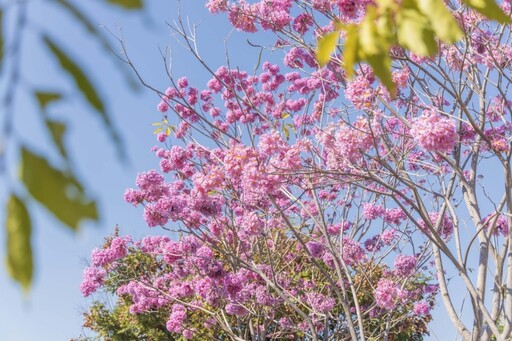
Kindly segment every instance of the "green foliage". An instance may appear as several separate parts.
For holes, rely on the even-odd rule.
[[[57,218],[64,224],[74,230],[78,230],[79,222],[84,219],[98,220],[97,204],[86,196],[84,189],[72,174],[66,173],[51,166],[46,159],[32,152],[25,148],[22,148],[21,163],[21,169],[20,173],[22,181],[33,198],[44,206]]]
[[[100,336],[104,340],[118,341],[131,340],[146,340],[157,341],[178,340],[172,334],[167,331],[165,326],[168,316],[161,313],[131,314],[129,310],[131,303],[128,299],[121,298],[112,310],[106,308],[104,304],[96,302],[84,316],[85,321],[84,326],[92,330]],[[82,337],[78,340],[91,340],[91,338]]]
[[[44,112],[49,104],[53,102],[58,101],[62,99],[62,95],[60,93],[52,92],[36,91],[34,94],[38,102],[40,109]]]
[[[58,148],[59,152],[63,158],[68,159],[67,152],[64,145],[63,137],[66,131],[66,125],[63,123],[48,119],[44,121],[46,122],[47,128],[51,135],[52,140]]]
[[[365,19],[360,24],[343,27],[338,24],[335,31],[326,34],[318,40],[318,44],[316,56],[318,62],[322,67],[329,62],[329,56],[336,50],[337,38],[342,30],[346,31],[343,55],[346,72],[349,77],[353,76],[353,69],[358,62],[367,62],[376,74],[391,93],[395,92],[395,86],[392,81],[391,72],[391,60],[388,52],[391,46],[399,45],[421,56],[430,57],[436,54],[438,50],[437,39],[446,43],[453,43],[462,38],[463,34],[455,19],[442,0],[403,0],[400,4],[389,0],[377,0],[375,5],[369,5]],[[502,23],[510,22],[510,19],[493,0],[465,0],[466,5],[488,18]]]
[[[334,31],[324,35],[319,39],[316,54],[316,58],[320,66],[323,66],[328,63],[330,59],[330,55],[332,54],[336,47],[338,40],[340,32],[338,31]]]
[[[131,9],[129,10],[136,9],[141,9],[143,6],[143,1],[141,0],[107,0],[108,3],[119,6],[125,9]]]
[[[50,105],[62,103],[73,96],[64,97],[60,91],[49,90],[44,86],[37,85],[37,89],[28,89],[40,112],[53,147],[66,164],[66,171],[54,168],[45,155],[38,155],[23,147],[24,143],[12,134],[12,128],[4,129],[2,139],[11,144],[10,150],[21,151],[21,179],[6,179],[8,182],[22,180],[31,198],[39,202],[64,224],[74,230],[79,229],[79,223],[85,219],[98,220],[97,204],[85,194],[87,192],[74,174],[64,140],[67,130],[67,121],[59,119],[53,119],[48,111]],[[40,38],[38,42],[46,47],[48,52],[56,60],[60,73],[56,78],[65,74],[70,77],[76,93],[80,94],[91,108],[97,113],[116,148],[120,158],[125,158],[125,154],[118,131],[112,123],[106,100],[102,96],[97,84],[91,80],[87,73],[87,65],[79,63],[72,55],[74,51],[69,51],[58,44],[59,32],[49,35],[41,25],[31,25],[29,8],[33,3],[21,1],[8,6],[0,5],[0,72],[6,59],[23,60],[23,53],[31,53],[24,50],[24,45],[17,44],[25,29],[29,27],[37,29]],[[11,194],[7,207],[7,268],[11,277],[25,288],[29,288],[32,277],[32,251],[30,243],[30,215],[24,202]],[[74,23],[92,38],[103,50],[106,56],[114,60],[114,65],[125,78],[125,82],[135,91],[139,86],[134,77],[114,55],[112,45],[108,37],[88,15],[77,6],[83,2],[69,0],[50,0],[43,5],[56,6],[66,15],[72,18]],[[23,75],[23,63],[14,62],[0,74],[11,86],[0,95],[0,106],[4,111],[6,121],[12,120],[9,116],[14,116],[19,114],[14,107],[16,94],[26,88],[18,86],[19,80]],[[105,9],[111,6],[131,11],[143,9],[143,0],[104,0]],[[12,22],[12,34],[6,36],[4,22]],[[0,154],[1,163],[7,163],[8,158],[4,154]],[[20,257],[20,248],[24,249],[25,258]],[[9,176],[5,171],[4,176]],[[20,223],[23,218],[25,223]]]
[[[24,202],[15,195],[11,195],[8,200],[6,208],[6,212],[7,246],[7,250],[6,265],[9,275],[22,286],[25,290],[29,290],[33,275],[33,261],[31,243],[31,223],[29,214]]]
[[[492,20],[502,23],[506,23],[510,22],[510,17],[504,13],[494,0],[463,0],[463,2],[484,16]]]
[[[420,11],[415,0],[404,0],[402,4],[402,9],[398,12],[397,19],[397,24],[399,28],[397,31],[399,43],[410,50],[419,55],[426,56],[433,56],[437,51],[437,44],[435,40],[435,34],[430,24],[429,18]]]
[[[107,112],[103,101],[90,80],[80,66],[69,56],[48,36],[44,36],[44,41],[46,45],[52,53],[55,58],[59,61],[61,68],[69,74],[75,82],[76,88],[80,90],[80,91],[87,101],[100,115],[106,128],[109,132],[113,141],[118,145],[118,151],[122,153],[123,149],[120,144],[120,138],[117,133],[112,124],[109,116]]]

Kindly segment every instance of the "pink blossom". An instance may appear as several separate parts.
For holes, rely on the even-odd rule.
[[[412,256],[398,255],[395,260],[394,263],[395,269],[395,273],[400,276],[405,277],[409,276],[413,274],[416,268],[417,261],[416,257]]]
[[[98,288],[103,285],[103,281],[106,274],[106,270],[96,267],[86,267],[83,273],[83,279],[80,288],[82,295],[86,297],[97,291]]]
[[[436,152],[447,153],[452,151],[456,144],[458,136],[455,128],[455,124],[453,120],[436,113],[429,112],[416,119],[412,124],[410,133],[422,148],[430,152]]]
[[[413,311],[415,315],[420,316],[424,316],[429,314],[430,312],[430,308],[428,304],[426,302],[423,301],[415,303],[413,310]]]
[[[391,310],[395,308],[397,304],[397,300],[398,294],[400,290],[398,286],[389,279],[380,279],[374,292],[374,297],[377,305],[387,310]]]

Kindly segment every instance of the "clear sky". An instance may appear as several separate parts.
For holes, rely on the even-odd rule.
[[[53,84],[58,89],[63,88],[70,94],[72,87],[66,76],[55,77],[60,71],[38,41],[36,31],[42,29],[54,35],[87,69],[88,74],[99,86],[113,115],[115,124],[124,139],[124,147],[130,159],[129,165],[120,163],[110,142],[96,115],[89,111],[80,97],[70,100],[68,105],[55,106],[51,114],[69,123],[70,129],[66,142],[69,147],[76,171],[91,193],[100,200],[101,220],[98,224],[84,223],[76,234],[68,230],[36,204],[30,206],[34,221],[33,242],[36,270],[36,277],[28,297],[8,278],[4,268],[0,273],[0,341],[67,340],[80,334],[83,312],[90,300],[82,298],[79,289],[82,273],[92,249],[102,243],[103,237],[111,233],[115,225],[119,225],[121,232],[139,238],[149,233],[164,233],[147,228],[142,218],[142,211],[127,204],[122,199],[123,190],[134,185],[135,176],[138,172],[158,167],[158,161],[149,150],[156,143],[150,124],[161,118],[155,108],[159,98],[145,88],[136,93],[130,90],[118,70],[93,39],[57,8],[44,1],[32,1],[29,6],[29,16],[34,25],[27,33],[23,51],[23,74],[30,85]],[[203,85],[209,76],[172,38],[166,23],[177,19],[178,2],[174,1],[146,1],[148,6],[143,16],[116,9],[108,10],[97,1],[75,2],[82,6],[97,25],[103,25],[119,36],[121,28],[130,54],[141,74],[153,86],[164,90],[167,86],[167,77],[160,52],[172,45],[174,76],[188,75],[192,84]],[[215,69],[225,61],[224,37],[230,34],[228,45],[232,64],[252,69],[258,57],[255,50],[253,54],[245,40],[247,36],[231,31],[224,17],[212,17],[204,10],[204,1],[187,1],[182,3],[182,15],[190,17],[191,22],[201,22],[198,32],[198,44],[207,63]],[[43,129],[41,120],[30,98],[19,97],[16,105],[20,114],[15,117],[17,131],[32,148],[44,154],[48,151],[49,140]],[[455,333],[443,313],[435,313],[438,320],[432,326],[439,340],[454,340]],[[0,254],[5,254],[3,231],[0,235]],[[0,221],[5,221],[4,210],[0,210]],[[17,169],[13,166],[11,171],[14,175]],[[0,192],[3,200],[7,194]]]

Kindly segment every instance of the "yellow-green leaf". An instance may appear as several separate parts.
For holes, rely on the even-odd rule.
[[[67,0],[57,0],[56,3],[58,4],[74,18],[76,23],[81,25],[102,47],[106,55],[114,58],[115,63],[114,64],[123,75],[127,83],[132,90],[136,91],[140,89],[140,83],[135,78],[132,72],[121,63],[118,63],[116,56],[112,51],[113,49],[109,41],[105,36],[98,28],[99,26],[93,23],[83,12],[78,6]]]
[[[503,11],[497,4],[494,0],[462,0],[466,4],[489,19],[497,21],[501,23],[506,23],[510,22],[510,17],[505,13]]]
[[[98,220],[98,214],[95,202],[87,197],[82,186],[73,175],[55,168],[49,164],[47,160],[25,148],[21,149],[21,164],[20,175],[21,179],[31,196],[49,210],[60,221],[74,230],[77,230],[81,221],[85,219]]]
[[[51,120],[47,119],[49,120],[46,120],[46,124],[48,131],[49,131],[53,141],[57,147],[61,155],[66,159],[67,159],[67,154],[63,141],[63,137],[65,133],[66,129],[66,125],[64,123]]]
[[[367,61],[376,75],[393,96],[395,92],[395,85],[392,79],[391,68],[391,59],[388,53],[389,46],[386,38],[380,35],[375,24],[376,9],[371,5],[368,10],[367,15],[360,27],[359,42],[360,45],[359,54],[360,59]]]
[[[318,41],[317,49],[316,54],[316,59],[320,66],[326,65],[330,60],[331,55],[334,51],[336,47],[338,40],[340,31],[335,31],[326,34],[321,37]]]
[[[290,134],[289,130],[286,124],[282,126],[282,129],[285,136],[286,140],[289,140]]]
[[[417,54],[423,56],[433,56],[437,51],[437,44],[434,33],[430,25],[429,19],[422,13],[419,10],[416,6],[415,0],[404,0],[402,3],[402,9],[397,14],[397,30],[398,40],[400,44]]]
[[[70,57],[48,36],[44,36],[44,41],[46,45],[58,61],[62,69],[70,75],[74,81],[76,86],[89,103],[100,115],[114,143],[121,158],[126,158],[125,151],[122,145],[120,137],[114,128],[101,98],[92,83],[78,64]]]
[[[153,134],[157,134],[163,131],[163,127],[160,127],[156,129],[153,131]]]
[[[59,93],[53,92],[40,91],[36,91],[35,94],[37,100],[40,108],[44,111],[46,109],[47,105],[53,102],[60,100],[63,96]]]
[[[357,62],[359,62],[358,54],[359,44],[359,39],[357,31],[357,27],[354,25],[349,25],[346,32],[346,37],[344,45],[343,57],[345,70],[349,78],[353,77],[354,71],[354,67]]]
[[[107,0],[108,3],[122,7],[125,9],[139,9],[143,7],[143,1],[141,0]]]
[[[376,13],[376,8],[373,6],[369,6],[367,12],[366,16],[364,20],[360,25],[359,38],[359,54],[362,60],[367,56],[372,55],[376,55],[381,54],[384,47],[380,38],[377,30],[375,25]]]
[[[385,86],[392,96],[395,96],[396,86],[393,81],[391,71],[390,72],[391,66],[391,59],[387,53],[384,53],[380,55],[371,56],[367,57],[368,64],[371,66],[376,76],[380,79],[381,83]]]
[[[454,43],[463,37],[463,33],[454,17],[447,8],[442,0],[416,0],[416,4],[423,14],[427,16],[435,33],[440,39],[446,43]]]
[[[6,264],[7,270],[10,276],[16,281],[27,291],[31,285],[33,274],[33,262],[31,242],[31,223],[29,214],[24,202],[14,195],[11,195],[8,200],[6,210],[6,247],[7,251]]]
[[[388,44],[394,43],[396,41],[396,37],[394,28],[394,24],[392,20],[391,13],[392,12],[387,11],[379,17],[376,21],[376,27],[378,31],[380,36],[384,38]]]

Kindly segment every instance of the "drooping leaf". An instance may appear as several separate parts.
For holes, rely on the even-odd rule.
[[[338,40],[339,35],[340,31],[335,31],[326,34],[321,37],[318,42],[316,54],[316,58],[319,65],[322,66],[326,65],[330,61],[331,55],[334,51],[336,47]]]
[[[22,286],[27,291],[31,285],[33,274],[33,262],[31,242],[31,223],[29,214],[24,202],[14,195],[10,195],[7,203],[6,212],[6,247],[7,251],[6,264],[7,270],[10,276]]]
[[[447,44],[454,43],[463,37],[463,33],[453,16],[447,8],[442,0],[417,0],[416,3],[418,7],[424,15],[428,17],[432,28],[437,36]]]
[[[64,123],[47,119],[45,122],[48,130],[49,131],[53,141],[54,142],[63,158],[66,159],[68,158],[66,150],[63,141],[63,137],[65,133],[66,129],[66,125]]]
[[[78,64],[69,56],[53,41],[48,36],[44,36],[44,42],[59,62],[62,69],[68,73],[73,79],[77,87],[92,107],[96,109],[102,116],[105,122],[110,125],[110,120],[106,112],[105,106],[103,102],[92,83]]]
[[[114,53],[111,45],[102,32],[98,29],[98,25],[96,25],[73,3],[67,0],[57,0],[56,3],[60,5],[65,10],[94,38],[100,43],[105,52],[106,56],[114,57],[114,64],[124,76],[127,84],[129,85],[132,90],[136,91],[141,88],[140,84],[135,78],[132,72],[127,69],[123,63],[119,63]]]
[[[359,46],[359,39],[356,25],[349,25],[346,32],[346,37],[344,47],[343,56],[345,71],[350,79],[354,72],[354,67],[357,62],[359,62],[358,52]]]
[[[397,30],[398,40],[400,44],[415,53],[422,56],[433,56],[437,51],[437,44],[434,33],[430,25],[429,19],[424,14],[420,12],[416,5],[415,0],[404,0],[402,3],[402,8],[397,14]]]
[[[494,0],[462,0],[466,4],[489,19],[497,21],[501,23],[507,23],[511,21],[510,17],[505,13],[503,11],[497,4]]]
[[[119,154],[123,159],[126,157],[124,149],[122,147],[120,136],[114,128],[101,98],[92,83],[78,64],[70,57],[48,36],[44,36],[44,42],[58,61],[62,69],[70,75],[74,81],[76,86],[89,103],[100,115],[111,137],[117,148]]]
[[[392,79],[391,68],[391,59],[388,53],[389,46],[386,37],[380,35],[375,24],[376,9],[372,6],[370,6],[366,17],[360,26],[359,39],[359,56],[361,60],[366,60],[371,67],[375,74],[393,96],[395,92],[395,85]]]
[[[283,125],[282,128],[283,132],[285,136],[286,140],[289,140],[290,134],[288,127],[285,125]]]
[[[95,202],[87,197],[82,186],[72,174],[67,173],[55,168],[49,164],[47,160],[25,148],[22,148],[20,177],[23,183],[32,197],[44,206],[60,221],[74,230],[77,230],[80,222],[85,219],[98,220],[98,214]]]
[[[43,112],[46,108],[49,103],[60,100],[63,96],[59,93],[53,92],[40,91],[36,91],[35,94],[37,100],[40,108]]]
[[[108,3],[122,7],[125,9],[139,9],[143,7],[143,1],[141,0],[107,0]]]

